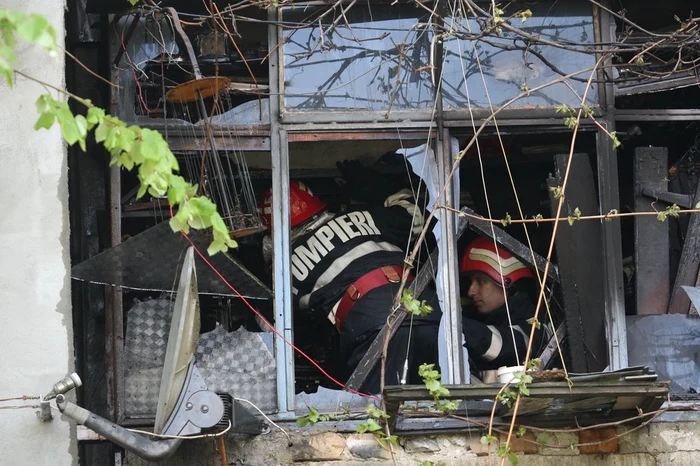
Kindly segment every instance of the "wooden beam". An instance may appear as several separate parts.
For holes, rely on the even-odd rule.
[[[668,314],[688,314],[690,307],[690,300],[686,293],[680,286],[694,286],[698,277],[698,273],[700,266],[700,215],[696,214],[689,214],[690,218],[684,241],[683,248],[678,269],[671,293],[668,309]],[[700,184],[698,182],[692,205],[700,202]]]
[[[665,314],[668,306],[670,290],[669,281],[669,228],[667,222],[660,222],[653,216],[639,216],[634,219],[635,246],[636,309],[638,315]],[[667,191],[668,187],[667,148],[655,147],[641,147],[634,150],[634,183],[635,195],[634,208],[635,212],[644,212],[663,210],[663,206],[653,205],[658,199],[651,199],[644,194],[649,191]]]

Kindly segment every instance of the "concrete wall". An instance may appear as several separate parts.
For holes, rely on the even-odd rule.
[[[35,131],[33,125],[37,116],[33,103],[46,89],[19,76],[12,90],[0,79],[0,220],[0,399],[45,393],[73,367],[73,356],[71,322],[68,202],[67,159],[59,129]],[[57,418],[47,423],[40,422],[35,415],[35,409],[0,409],[0,465],[48,465],[59,466],[77,464],[77,451],[74,429],[71,425]],[[54,58],[35,47],[20,45],[18,57],[18,69],[47,83],[62,87],[64,80],[64,57]],[[44,0],[40,2],[28,2],[24,0],[0,0],[0,8],[43,13],[58,31],[58,39],[62,44],[64,35],[64,0]],[[33,404],[37,401],[0,402],[0,407]]]
[[[367,464],[379,466],[403,465],[448,466],[481,466],[502,464],[493,449],[490,464],[486,447],[480,443],[481,431],[475,430],[470,433],[402,438],[396,452],[395,464],[388,452],[378,444],[372,435],[344,434],[333,432],[318,432],[317,426],[311,430],[291,432],[293,444],[289,445],[287,438],[278,431],[247,440],[227,439],[227,464],[244,464],[250,466],[287,465],[302,466],[359,466]],[[596,466],[602,464],[621,466],[694,466],[700,464],[700,422],[689,420],[653,423],[643,427],[618,426],[575,432],[528,432],[521,438],[513,441],[511,450],[517,453],[520,466],[566,465],[571,466]],[[210,439],[188,441],[179,447],[176,456],[161,464],[169,466],[201,466],[219,464],[217,443]],[[124,465],[143,466],[151,464],[127,454]]]

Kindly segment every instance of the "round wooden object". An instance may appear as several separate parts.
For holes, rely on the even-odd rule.
[[[224,89],[231,85],[231,79],[221,76],[216,77],[210,77],[198,79],[186,82],[177,86],[166,93],[166,100],[170,102],[190,102],[195,101],[201,98],[205,98],[219,93]]]

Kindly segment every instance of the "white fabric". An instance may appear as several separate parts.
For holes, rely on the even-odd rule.
[[[492,334],[490,346],[487,350],[481,357],[488,361],[492,361],[498,357],[502,349],[503,344],[502,337],[499,331],[493,326],[489,325],[488,327]]]
[[[432,211],[441,187],[439,183],[438,169],[434,153],[427,143],[414,148],[398,150],[409,162],[414,173],[422,178],[427,188],[430,198],[427,210]],[[438,338],[439,363],[441,368],[447,368],[448,364],[445,329],[444,313],[440,323]],[[452,185],[455,204],[454,208],[459,209],[460,190],[459,177],[459,167],[453,175]],[[436,285],[438,298],[441,308],[445,310],[442,273],[437,273]],[[438,244],[441,236],[439,222],[444,218],[445,212],[441,210],[434,215],[438,222],[434,228],[433,233]],[[469,358],[467,349],[463,347],[463,353],[465,374],[469,374]],[[459,145],[457,139],[451,138],[452,160],[459,151]],[[451,383],[447,376],[447,369],[442,369],[442,383]],[[437,265],[437,271],[442,270],[443,253],[441,254]],[[455,218],[455,224],[459,222],[458,214],[453,214]],[[465,383],[469,383],[469,377],[466,377]]]
[[[423,227],[425,222],[425,220],[422,209],[417,206],[415,202],[413,193],[408,189],[404,189],[392,195],[385,200],[384,205],[386,207],[398,206],[404,208],[412,217],[412,233],[414,236],[419,234]]]

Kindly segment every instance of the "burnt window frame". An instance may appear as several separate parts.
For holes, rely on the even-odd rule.
[[[471,124],[462,110],[439,111],[435,119],[431,113],[411,111],[394,111],[385,119],[386,112],[308,113],[287,114],[282,106],[283,73],[284,57],[272,44],[277,44],[282,33],[281,10],[268,10],[268,28],[270,100],[270,123],[253,128],[234,128],[243,140],[269,148],[272,155],[272,182],[281,188],[273,198],[274,219],[276,224],[289,224],[289,204],[281,201],[289,195],[289,135],[313,132],[323,138],[324,133],[335,131],[365,131],[394,132],[398,129],[407,131],[438,132],[442,141],[449,141],[451,132]],[[619,227],[614,222],[604,224],[604,255],[606,264],[604,272],[610,281],[606,291],[606,328],[611,369],[625,367],[627,363],[626,338],[624,323],[624,298],[621,293],[622,258]],[[287,229],[279,229],[274,238],[276,270],[273,288],[277,330],[293,341],[291,291],[291,270],[289,262],[289,233]],[[120,358],[123,322],[121,293],[117,290],[107,299],[108,371],[113,382],[111,396],[119,422],[129,423],[120,404],[123,394],[123,375]],[[606,212],[619,207],[619,197],[617,193],[617,169],[613,150],[604,132],[598,129],[597,138],[598,183],[600,187],[600,212]],[[294,414],[294,362],[291,348],[276,337],[278,418],[287,418]],[[499,126],[506,127],[540,125],[544,128],[562,125],[554,110],[528,111],[505,109],[499,119]],[[125,91],[113,92],[111,111],[125,121],[160,130],[165,129],[156,121],[146,121],[128,111],[128,107],[120,104],[133,91],[127,71],[113,67],[112,81],[126,85]],[[112,245],[120,243],[120,170],[114,166],[111,170],[110,210],[112,214]],[[613,85],[599,85],[600,121],[610,131],[615,130]],[[447,280],[458,285],[453,296],[459,295],[456,259],[456,246],[444,234],[442,248],[451,262],[446,272]],[[594,11],[596,42],[604,42],[611,37],[611,16],[601,10]],[[457,357],[450,367],[443,369],[451,383],[465,381],[465,375]],[[438,145],[439,161],[444,170],[453,163],[449,153]],[[453,303],[447,311],[453,325],[459,321],[458,303]],[[114,57],[121,46],[113,33],[111,37],[110,57]],[[461,348],[461,332],[453,332],[450,348]],[[489,110],[481,109],[473,114],[477,124],[481,123]],[[447,230],[454,233],[454,225],[446,225]],[[600,80],[605,76],[599,71]]]

